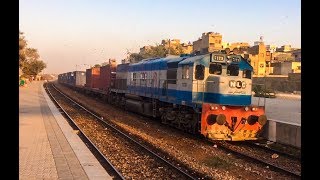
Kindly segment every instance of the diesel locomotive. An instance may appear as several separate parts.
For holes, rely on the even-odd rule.
[[[58,75],[58,81],[83,91],[89,92],[102,97],[110,103],[121,107],[127,110],[132,111],[152,117],[160,119],[163,123],[194,134],[198,133],[210,139],[215,140],[241,141],[246,140],[256,140],[267,120],[265,113],[264,106],[256,106],[251,104],[252,92],[252,81],[253,67],[240,55],[228,54],[221,52],[216,52],[200,55],[192,55],[170,56],[163,58],[151,58],[142,60],[136,63],[125,63],[117,65],[115,61],[110,61],[106,67],[87,69],[86,74],[86,84],[82,81],[74,82],[78,79],[76,77],[70,78],[85,72],[71,72]]]

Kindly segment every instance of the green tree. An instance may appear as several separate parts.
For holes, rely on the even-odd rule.
[[[170,49],[170,55],[180,55],[184,53],[183,49],[181,44],[174,46],[172,46],[169,48],[167,48],[162,45],[156,44],[156,45],[151,47],[151,48],[146,50],[142,53],[133,53],[127,52],[128,55],[129,53],[129,60],[131,63],[140,61],[143,59],[161,57],[166,57],[167,54],[169,54],[169,49]]]
[[[39,74],[45,67],[46,69],[46,65],[43,61],[39,60],[35,60],[33,61],[27,62],[22,70],[25,75],[28,76],[35,76]]]
[[[38,75],[36,74],[40,73],[45,67],[46,69],[46,64],[41,60],[39,60],[40,56],[38,53],[37,49],[28,47],[28,44],[23,32],[19,31],[19,68],[23,70],[22,71],[26,77]]]
[[[25,40],[25,36],[22,34],[24,33],[19,31],[19,66],[21,69],[26,61],[27,57],[25,52],[26,50],[27,45],[27,41]]]
[[[101,65],[99,64],[95,64],[94,67],[95,68],[101,67]]]
[[[181,44],[179,44],[173,47],[170,47],[170,54],[173,55],[180,55],[184,53],[184,52],[183,48]]]
[[[151,47],[151,48],[148,52],[147,50],[147,54],[145,55],[146,57],[144,58],[150,58],[161,57],[165,57],[167,53],[167,51],[163,45],[158,45]]]
[[[39,60],[40,57],[38,53],[37,49],[31,48],[26,48],[25,51],[26,57],[28,62],[33,61]]]
[[[148,58],[146,56],[142,55],[139,53],[130,53],[129,58],[129,62],[131,63],[138,62],[145,58]]]

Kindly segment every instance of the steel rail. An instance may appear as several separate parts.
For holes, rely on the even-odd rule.
[[[244,153],[241,152],[237,150],[232,149],[230,146],[235,146],[233,145],[226,145],[226,143],[225,142],[209,141],[212,143],[219,144],[221,148],[227,151],[243,157],[250,159],[254,161],[268,166],[276,170],[286,173],[286,174],[294,176],[298,178],[301,178],[301,173],[293,172],[284,168],[272,163],[268,162],[262,160],[257,157]]]
[[[125,180],[124,176],[119,172],[115,166],[113,166],[109,159],[103,155],[103,154],[98,148],[85,134],[81,129],[69,115],[62,107],[54,97],[48,88],[46,88],[47,91],[50,97],[54,102],[57,107],[58,105],[58,107],[70,121],[83,136],[88,143],[94,150],[94,151],[98,152],[98,153],[107,164],[113,169],[116,174],[120,179]],[[54,88],[56,89],[55,86]]]
[[[180,169],[180,168],[171,163],[148,148],[132,138],[117,128],[103,120],[102,118],[92,112],[75,101],[65,94],[55,87],[54,83],[52,86],[60,93],[72,102],[87,112],[93,116],[102,123],[107,126],[111,128],[115,131],[127,138],[129,140],[133,142],[154,156],[162,161],[166,164],[170,166],[186,176],[187,177],[194,180],[197,180],[197,178],[196,178]]]

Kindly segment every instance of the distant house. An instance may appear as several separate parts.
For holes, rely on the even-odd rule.
[[[292,56],[293,58],[294,56],[295,61],[297,61],[301,62],[301,49],[298,49],[294,50],[291,52]]]
[[[301,62],[277,62],[275,63],[271,63],[271,65],[273,68],[273,75],[288,75],[290,73],[301,73]]]

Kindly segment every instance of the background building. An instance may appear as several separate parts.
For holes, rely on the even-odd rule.
[[[267,52],[268,51],[270,51],[272,53],[276,52],[277,47],[275,46],[277,45],[266,45]]]
[[[234,43],[231,43],[231,45],[229,47],[231,51],[235,48],[239,49],[240,51],[240,49],[244,50],[249,48],[250,47],[249,43],[245,42],[238,42]]]
[[[222,35],[218,33],[210,32],[206,32],[208,33],[202,33],[202,34],[201,38],[196,41],[193,42],[193,52],[198,53],[202,53],[200,54],[211,52],[222,50]]]
[[[293,50],[291,53],[291,54],[295,61],[301,62],[301,49],[296,49],[298,50]]]
[[[276,49],[277,52],[288,52],[292,50],[291,45],[285,45],[281,46],[281,47]]]
[[[269,68],[266,68],[266,65],[269,65],[270,60],[268,63],[265,61],[271,59],[271,53],[268,51],[267,53],[266,47],[263,42],[261,42],[257,45],[253,46],[248,49],[250,63],[254,70],[254,75],[259,76],[264,76],[268,74],[270,70],[270,66],[267,67]]]
[[[301,62],[277,62],[275,63],[271,63],[271,65],[273,68],[273,75],[288,75],[290,73],[301,73]]]
[[[163,45],[167,50],[169,47],[173,47],[174,48],[178,45],[180,45],[180,40],[178,39],[171,39],[167,40],[162,40],[161,45]]]
[[[229,42],[223,42],[221,43],[222,45],[222,49],[224,49],[229,48],[230,44]]]
[[[193,46],[189,41],[188,45],[187,43],[183,43],[181,44],[182,46],[183,52],[186,54],[191,54],[193,51]]]

